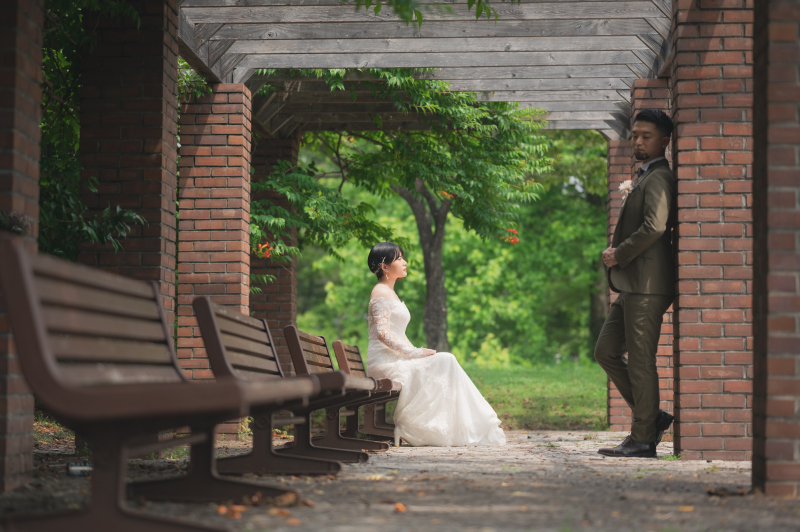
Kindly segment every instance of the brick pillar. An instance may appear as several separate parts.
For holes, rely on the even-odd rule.
[[[283,338],[283,328],[291,323],[296,325],[297,309],[296,305],[297,294],[296,259],[289,262],[278,262],[253,255],[251,259],[253,275],[273,275],[277,280],[265,286],[258,286],[260,293],[250,293],[250,306],[253,316],[267,320],[275,341],[278,347],[278,354],[286,372],[290,372],[291,364],[287,347]],[[273,166],[280,160],[286,160],[295,165],[298,159],[300,132],[295,132],[294,136],[288,139],[260,139],[256,142],[253,154],[254,182],[271,171]],[[269,198],[273,201],[281,203],[285,208],[290,208],[290,204],[276,194],[257,193],[253,199]],[[296,234],[288,243],[292,245],[297,245]]]
[[[0,212],[22,214],[30,219],[30,230],[26,238],[30,249],[35,251],[38,231],[39,159],[41,104],[41,72],[43,32],[43,0],[12,0],[0,4],[0,50],[3,60],[0,70],[0,140]],[[0,293],[0,492],[10,491],[24,485],[30,480],[33,467],[33,399],[24,381],[18,361],[3,298]]]
[[[676,380],[676,450],[686,459],[749,459],[751,455],[752,349],[752,223],[751,199],[752,181],[752,2],[677,1],[673,27],[675,57],[672,64],[673,116],[678,130],[673,143],[673,162],[678,179],[678,297],[675,304],[675,364],[679,368]]]
[[[610,243],[622,203],[622,195],[618,189],[620,182],[633,178],[640,165],[634,158],[630,140],[609,141],[608,171],[609,183],[609,194],[608,239]],[[670,412],[673,411],[672,321],[672,309],[665,314],[657,357],[661,403],[660,407]],[[640,110],[650,108],[660,109],[669,112],[670,100],[670,93],[667,79],[641,79],[635,81],[631,89],[631,121]],[[630,427],[632,413],[611,381],[608,380],[608,418],[612,430],[627,431]],[[616,298],[616,294],[611,293],[611,302]]]
[[[214,93],[181,106],[181,135],[178,282],[178,358],[188,377],[194,379],[213,378],[192,306],[195,297],[209,294],[215,302],[229,306],[247,315],[249,310],[250,240],[250,189],[251,93],[243,84],[219,84],[211,86]]]
[[[631,179],[631,164],[633,153],[630,140],[608,140],[607,165],[608,184],[607,207],[607,240],[610,245],[619,216],[622,204],[623,194],[619,190],[619,186],[622,182]],[[607,399],[607,418],[612,431],[630,431],[632,412],[612,382],[608,378]],[[609,290],[610,296],[609,300],[612,304],[619,295]]]
[[[177,122],[177,0],[130,0],[141,16],[141,27],[130,21],[119,22],[91,17],[84,22],[97,37],[97,44],[93,51],[86,51],[82,60],[81,123],[80,160],[83,178],[96,177],[99,181],[97,194],[84,189],[83,198],[91,210],[98,211],[119,205],[137,211],[148,223],[147,227],[135,226],[132,233],[123,242],[124,251],[116,252],[109,246],[82,246],[80,262],[130,277],[159,282],[170,322],[174,313],[176,147]]]
[[[756,142],[754,149],[754,210],[755,244],[754,280],[755,288],[754,315],[755,363],[753,484],[769,495],[800,496],[800,179],[800,73],[797,59],[800,54],[800,5],[797,1],[779,0],[759,0],[756,4],[755,30],[754,121]]]

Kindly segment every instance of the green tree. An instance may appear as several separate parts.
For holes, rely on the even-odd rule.
[[[80,62],[83,54],[92,52],[96,43],[94,36],[83,26],[83,18],[89,14],[97,14],[119,20],[138,20],[139,15],[128,2],[108,0],[46,0],[44,25],[40,181],[40,225],[38,241],[41,252],[57,255],[72,260],[77,259],[80,242],[110,244],[116,249],[121,248],[119,239],[127,235],[133,224],[144,223],[143,219],[132,211],[110,206],[98,214],[91,214],[81,198],[81,186],[92,192],[96,192],[97,179],[81,179],[78,152],[80,134],[79,113],[81,84],[80,75]]]

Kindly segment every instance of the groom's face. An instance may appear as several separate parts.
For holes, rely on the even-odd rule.
[[[631,131],[631,135],[632,145],[636,159],[640,161],[647,161],[664,155],[665,150],[669,143],[669,137],[663,137],[654,123],[641,120],[635,122]]]

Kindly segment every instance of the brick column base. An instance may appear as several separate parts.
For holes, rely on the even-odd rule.
[[[754,213],[755,251],[754,274],[755,293],[754,310],[754,350],[755,360],[753,485],[769,495],[800,497],[800,206],[800,119],[800,75],[797,58],[800,53],[800,7],[796,1],[776,0],[760,0],[756,2],[754,96],[755,155],[754,166]]]
[[[0,127],[3,139],[0,149],[0,212],[27,215],[30,225],[26,240],[31,250],[36,250],[39,210],[38,202],[39,182],[41,95],[40,91],[43,32],[43,0],[13,0],[0,5],[0,29],[3,36],[0,51],[3,58],[2,71],[3,83],[0,92]],[[33,467],[33,414],[34,402],[22,375],[3,298],[0,292],[0,492],[10,491],[26,484],[31,478]]]
[[[672,48],[678,52],[672,62],[673,116],[676,124],[673,167],[678,178],[678,296],[675,303],[676,375],[676,450],[685,459],[713,459],[746,460],[751,458],[752,352],[751,306],[752,302],[752,195],[752,123],[752,2],[676,2]]]
[[[225,305],[245,314],[249,311],[250,239],[250,180],[251,110],[250,92],[243,84],[220,84],[212,86],[212,94],[181,106],[181,149],[179,199],[178,324],[178,359],[190,379],[208,379],[213,377],[192,306],[193,300],[198,296],[209,296],[217,303]]]

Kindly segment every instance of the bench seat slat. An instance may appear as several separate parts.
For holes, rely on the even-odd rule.
[[[111,337],[134,340],[166,342],[164,329],[160,321],[155,321],[118,317],[71,309],[65,309],[57,307],[44,306],[42,312],[46,326],[52,332],[79,334],[90,336]]]
[[[86,287],[57,280],[42,278],[36,278],[37,290],[44,304],[100,312],[105,312],[118,315],[154,320],[160,320],[158,309],[153,305],[152,294],[146,299],[125,294],[110,294],[106,291]]]
[[[325,342],[321,337],[312,335],[307,333],[303,331],[298,331],[301,341],[307,342],[316,345],[324,347],[325,346]]]
[[[106,363],[61,363],[59,368],[64,379],[70,384],[80,386],[104,385],[113,384],[117,385],[128,384],[175,383],[183,381],[173,365],[110,364]]]
[[[221,336],[226,349],[238,351],[256,357],[273,359],[273,352],[271,346],[265,342],[257,342],[244,338],[221,332]],[[266,338],[266,333],[263,337]]]
[[[151,286],[140,281],[119,276],[105,275],[97,275],[97,271],[89,268],[63,268],[64,261],[43,255],[39,255],[32,263],[33,270],[36,274],[55,279],[58,279],[84,285],[90,287],[105,290],[114,293],[126,294],[143,298],[154,298]]]
[[[280,379],[281,377],[279,374],[267,373],[259,371],[253,371],[245,369],[234,367],[237,376],[245,380],[252,381],[262,381],[268,379]]]
[[[227,353],[229,362],[233,366],[238,369],[256,370],[273,373],[278,373],[277,363],[273,360],[251,356],[233,351],[228,351]]]
[[[323,368],[327,368],[331,370],[332,370],[332,366],[329,364],[312,360],[306,360],[306,361],[309,366],[311,366]]]
[[[301,347],[306,351],[326,356],[330,356],[329,352],[326,346],[322,346],[310,344],[304,342]]]
[[[268,338],[263,329],[258,329],[237,321],[232,320],[222,316],[217,316],[217,322],[220,332],[242,337],[257,342],[261,342],[268,343]]]
[[[54,354],[58,360],[122,362],[143,362],[173,364],[167,345],[163,343],[139,342],[70,335],[51,335],[50,340]]]

